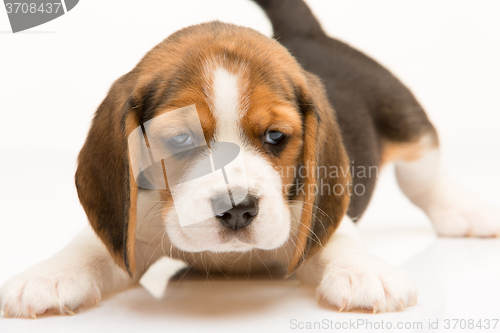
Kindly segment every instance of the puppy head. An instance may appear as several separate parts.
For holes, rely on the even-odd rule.
[[[349,201],[349,164],[334,115],[319,79],[303,70],[289,53],[278,43],[248,28],[214,22],[186,28],[172,35],[149,52],[134,69],[115,82],[97,111],[85,144],[79,156],[76,183],[80,200],[94,229],[119,265],[133,275],[135,270],[134,258],[137,192],[139,187],[160,189],[166,230],[173,245],[182,250],[194,252],[207,251],[221,252],[279,248],[293,235],[296,248],[288,268],[290,273],[325,243],[344,215]],[[290,210],[297,197],[304,203],[300,221],[295,222]],[[333,178],[329,173],[317,172],[323,166],[341,169]]]

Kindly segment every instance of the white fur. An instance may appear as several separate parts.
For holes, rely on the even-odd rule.
[[[425,152],[421,158],[413,162],[397,161],[396,166],[396,174],[400,188],[414,204],[423,209],[433,223],[438,234],[444,236],[474,236],[485,237],[500,236],[500,214],[498,210],[484,203],[480,199],[469,193],[455,180],[444,172],[439,165],[439,151],[436,149]]]
[[[216,133],[218,141],[223,141],[236,143],[240,143],[242,136],[240,122],[241,118],[246,111],[243,107],[242,98],[243,94],[242,89],[243,85],[242,78],[237,75],[231,73],[223,67],[217,67],[213,72],[210,103],[217,124]]]
[[[108,251],[94,233],[89,226],[73,239],[71,243],[58,253],[49,259],[34,266],[28,270],[11,278],[0,289],[1,310],[4,316],[21,317],[34,317],[49,311],[65,314],[72,314],[75,309],[82,305],[95,305],[101,298],[102,294],[126,288],[133,282],[128,275],[114,263]]]
[[[352,221],[346,215],[335,233],[321,251],[306,262],[296,274],[303,281],[317,287],[317,295],[321,302],[335,307],[340,311],[361,308],[376,312],[395,311],[416,303],[417,295],[416,286],[406,272],[399,268],[393,266],[379,258],[367,253],[361,245],[360,238]]]

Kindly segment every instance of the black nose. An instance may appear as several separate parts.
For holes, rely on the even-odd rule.
[[[219,220],[223,226],[236,230],[244,227],[249,225],[257,214],[258,212],[258,199],[251,195],[247,195],[245,199],[237,205],[230,209],[216,216]],[[216,207],[219,206],[220,201],[224,199],[218,198],[212,199],[212,205],[215,212],[217,211]]]

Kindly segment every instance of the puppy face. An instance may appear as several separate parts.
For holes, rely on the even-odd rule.
[[[150,148],[156,148],[155,155],[169,155],[159,153],[163,148],[175,153],[145,175],[149,182],[163,178],[163,169],[168,176],[168,184],[162,192],[164,223],[171,242],[181,250],[193,252],[206,251],[224,252],[233,251],[246,251],[254,248],[273,249],[282,245],[290,235],[291,217],[287,201],[289,194],[286,190],[294,179],[294,167],[298,165],[303,143],[302,120],[292,85],[287,82],[285,72],[279,70],[279,62],[271,58],[264,63],[256,53],[239,55],[234,51],[233,57],[227,57],[226,50],[222,48],[211,53],[205,52],[184,62],[182,66],[190,68],[189,76],[183,77],[183,73],[174,73],[176,79],[185,82],[181,89],[172,94],[171,101],[158,91],[152,93],[164,99],[154,103],[162,106],[153,112],[153,118],[145,123],[145,130]],[[211,164],[216,164],[219,156],[224,157],[232,147],[239,151],[234,161],[225,165],[223,170],[209,173]],[[176,109],[171,107],[194,102],[191,107]],[[263,73],[272,78],[274,82],[259,77]],[[153,86],[149,89],[160,90],[160,86]]]
[[[116,82],[97,112],[86,143],[80,154],[76,180],[79,196],[93,227],[119,263],[132,275],[134,270],[135,210],[138,187],[160,189],[164,224],[171,242],[181,250],[193,252],[207,251],[222,252],[277,248],[285,243],[292,229],[297,233],[296,249],[290,266],[292,270],[329,237],[345,213],[349,199],[347,191],[340,194],[318,193],[317,182],[328,183],[330,189],[339,182],[345,189],[348,175],[333,179],[322,180],[314,171],[322,165],[339,165],[348,170],[348,162],[333,111],[329,105],[320,81],[302,69],[288,51],[276,42],[250,29],[214,22],[184,29],[172,35],[148,53],[134,69]],[[305,208],[300,221],[292,216],[287,202],[296,196],[301,196]],[[302,192],[293,191],[298,184],[302,185]],[[305,167],[305,172],[296,173],[300,166]]]

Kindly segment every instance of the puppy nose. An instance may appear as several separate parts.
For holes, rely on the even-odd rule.
[[[257,214],[258,212],[258,199],[251,195],[247,195],[245,199],[237,205],[230,209],[216,216],[219,220],[222,225],[231,229],[236,230],[244,227],[249,225]],[[217,211],[216,207],[218,206],[223,199],[219,198],[212,199],[212,205],[215,211]]]

